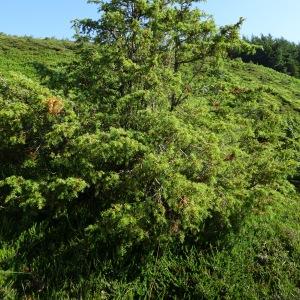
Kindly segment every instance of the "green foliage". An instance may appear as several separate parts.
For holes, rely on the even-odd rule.
[[[98,21],[87,19],[74,22],[78,35],[78,41],[84,43],[79,46],[80,57],[67,69],[69,88],[75,89],[77,93],[82,93],[84,98],[97,103],[97,108],[108,113],[114,113],[120,102],[126,102],[126,112],[151,107],[169,107],[173,109],[189,97],[190,91],[189,85],[199,79],[198,74],[202,74],[209,68],[217,64],[222,56],[226,54],[228,50],[236,47],[249,50],[249,45],[239,39],[238,30],[242,23],[242,18],[237,24],[218,29],[212,19],[194,6],[200,1],[163,1],[159,0],[147,1],[88,1],[97,4],[98,10],[101,15]],[[192,63],[194,69],[192,73],[187,69]],[[128,102],[133,102],[129,109]]]
[[[178,298],[221,299],[243,298],[250,299],[299,299],[299,274],[299,195],[288,179],[295,175],[298,167],[300,115],[299,107],[300,81],[252,64],[221,60],[230,48],[251,47],[238,39],[238,29],[241,23],[218,30],[212,20],[192,7],[193,1],[91,1],[99,4],[102,12],[100,21],[84,20],[78,24],[79,36],[74,61],[56,71],[48,84],[52,90],[18,73],[1,74],[0,82],[0,297],[6,299],[30,298],[55,299],[81,298],[88,299]]]
[[[251,54],[243,52],[241,53],[231,53],[232,56],[237,57],[241,57],[243,61],[248,62],[252,61],[254,63],[260,64],[286,74],[300,78],[300,45],[290,42],[283,38],[274,38],[270,35],[267,36],[261,35],[261,37],[252,37],[250,40],[244,39],[248,42],[259,46],[256,52]]]
[[[47,68],[57,67],[58,64],[67,62],[72,60],[74,56],[73,50],[75,45],[69,41],[62,41],[49,38],[41,39],[37,39],[30,37],[19,37],[11,36],[0,33],[0,68],[1,72],[8,75],[11,71],[23,73],[22,74],[34,79],[39,80],[39,74],[45,72]]]

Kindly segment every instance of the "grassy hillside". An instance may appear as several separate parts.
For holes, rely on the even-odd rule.
[[[300,107],[300,80],[290,76],[280,73],[268,68],[250,63],[238,63],[232,62],[229,71],[234,79],[234,81],[239,83],[242,86],[250,88],[256,86],[256,87],[260,86],[270,90],[267,92],[285,103],[290,105],[298,111]]]
[[[63,41],[52,39],[37,39],[30,37],[17,37],[0,34],[0,71],[5,75],[12,71],[13,72],[19,72],[31,78],[38,79],[38,72],[41,65],[49,67],[56,65],[62,62],[66,62],[71,60],[73,56],[73,43],[68,41]]]
[[[128,132],[124,129],[105,127],[108,118],[115,119],[95,110],[92,105],[81,112],[75,99],[61,99],[59,91],[51,90],[39,82],[40,69],[71,61],[74,55],[72,42],[49,39],[22,38],[0,35],[0,137],[2,141],[0,147],[0,298],[7,299],[238,299],[300,299],[300,196],[282,174],[289,174],[289,168],[293,169],[299,157],[295,157],[299,148],[300,100],[300,80],[254,64],[245,64],[238,60],[228,62],[213,76],[205,76],[191,87],[195,92],[190,103],[185,103],[173,112],[156,112],[152,115],[146,110],[134,120],[135,130]],[[194,193],[205,203],[206,196],[218,201],[202,226],[205,230],[195,234],[198,216],[206,215],[192,204]],[[143,216],[142,204],[152,203],[148,195],[160,182],[165,183],[165,191],[154,200],[161,207],[154,211],[150,204]],[[170,231],[163,219],[162,208],[164,193],[174,197],[174,211],[164,213],[172,220]],[[183,245],[177,211],[184,211],[183,227],[195,223],[186,236],[187,243]],[[124,192],[128,205],[116,197]],[[151,230],[153,224],[157,224],[158,237]],[[99,211],[105,222],[97,224]],[[187,177],[195,178],[193,184],[188,184]],[[164,173],[170,165],[175,167],[168,173]],[[181,199],[179,204],[175,201],[178,194]],[[169,234],[176,242],[167,240]],[[142,199],[144,184],[146,197]],[[158,241],[159,247],[151,246]],[[179,189],[171,189],[177,184]],[[136,220],[131,214],[137,214]]]
[[[30,37],[19,37],[0,34],[0,72],[5,76],[10,72],[18,72],[32,79],[39,80],[40,76],[39,70],[42,66],[49,67],[53,67],[66,62],[70,62],[75,56],[73,51],[75,47],[73,42],[53,39],[52,38],[38,39]],[[259,65],[242,63],[238,61],[231,61],[225,65],[224,70],[225,74],[230,77],[230,81],[237,86],[248,89],[260,87],[265,87],[273,90],[275,94],[271,91],[270,95],[275,95],[284,102],[291,104],[294,108],[299,109],[300,105],[300,80]]]

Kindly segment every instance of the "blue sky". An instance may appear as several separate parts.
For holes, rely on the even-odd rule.
[[[233,23],[241,16],[245,17],[246,19],[241,32],[247,36],[272,33],[271,34],[276,37],[284,37],[289,40],[298,43],[300,42],[300,0],[208,0],[206,4],[200,4],[204,9],[213,15],[218,25],[221,25]]]
[[[77,18],[92,17],[96,16],[95,5],[88,5],[85,0],[2,0],[0,6],[0,31],[8,34],[23,35],[29,35],[37,37],[44,37],[71,38],[74,32],[71,28],[70,21]],[[207,12],[213,15],[218,25],[230,24],[236,22],[240,16],[247,18],[241,32],[247,36],[271,33],[275,37],[283,37],[295,42],[300,42],[300,0],[208,0],[207,3],[201,3],[200,7]]]

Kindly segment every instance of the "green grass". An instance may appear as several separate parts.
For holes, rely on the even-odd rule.
[[[229,71],[234,82],[238,83],[243,86],[248,88],[260,86],[268,89],[270,95],[277,96],[280,100],[289,104],[294,108],[300,110],[300,80],[298,79],[262,66],[251,63],[239,63],[239,61],[232,61],[229,65],[228,71]]]
[[[33,79],[39,80],[39,67],[44,66],[50,67],[65,62],[70,61],[74,55],[72,50],[75,44],[69,41],[64,41],[53,39],[37,39],[30,37],[17,37],[0,34],[0,72],[5,75],[9,74],[9,72],[19,72]]]

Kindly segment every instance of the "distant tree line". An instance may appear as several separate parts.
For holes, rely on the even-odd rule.
[[[265,66],[271,68],[275,70],[292,76],[300,78],[300,44],[296,44],[287,40],[283,38],[275,38],[271,35],[263,35],[259,36],[252,36],[251,39],[244,38],[244,40],[252,44],[260,46],[255,53],[236,52],[231,53],[231,57],[234,58],[240,57],[244,62],[251,62]]]

